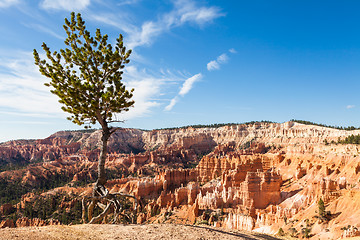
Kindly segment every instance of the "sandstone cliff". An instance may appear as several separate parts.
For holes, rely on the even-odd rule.
[[[110,139],[109,147],[111,152],[122,153],[137,153],[156,149],[161,147],[177,149],[181,148],[194,150],[198,153],[207,153],[211,151],[220,144],[225,144],[234,143],[237,148],[248,142],[253,141],[265,143],[268,145],[285,146],[290,148],[301,144],[303,149],[297,147],[296,151],[306,151],[309,146],[315,144],[322,144],[326,138],[328,142],[337,141],[339,137],[343,138],[352,134],[359,134],[360,130],[348,131],[309,125],[305,125],[293,122],[280,123],[256,123],[249,125],[242,124],[238,125],[215,128],[184,128],[165,130],[158,130],[146,131],[134,129],[121,129],[114,134]],[[65,131],[56,133],[45,139],[41,140],[29,140],[11,141],[0,144],[0,160],[9,162],[12,161],[49,161],[68,156],[83,154],[91,159],[95,159],[98,153],[96,150],[100,145],[100,132]]]

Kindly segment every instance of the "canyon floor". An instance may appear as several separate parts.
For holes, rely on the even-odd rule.
[[[70,226],[64,225],[36,227],[8,228],[0,229],[1,240],[12,240],[17,239],[26,240],[26,239],[30,240],[34,239],[39,240],[56,240],[60,239],[65,240],[75,239],[79,240],[86,239],[98,240],[107,239],[122,239],[141,240],[145,239],[152,240],[169,239],[188,240],[192,239],[197,240],[210,240],[221,239],[225,240],[242,239],[246,239],[259,240],[264,239],[275,240],[276,238],[262,234],[258,234],[236,231],[227,231],[217,228],[212,228],[208,226],[177,225],[171,224],[157,224],[135,225],[107,225],[103,224],[99,225],[94,225],[83,224],[79,225],[74,225]]]

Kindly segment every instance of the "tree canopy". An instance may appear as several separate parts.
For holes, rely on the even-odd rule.
[[[34,49],[35,64],[38,65],[40,72],[45,76],[51,79],[50,83],[45,83],[46,86],[52,87],[51,92],[59,97],[59,101],[62,105],[62,110],[71,114],[71,116],[67,118],[74,123],[80,125],[86,124],[86,128],[95,123],[99,122],[101,126],[106,128],[108,123],[118,121],[115,114],[124,111],[128,111],[130,107],[135,103],[132,99],[134,89],[128,91],[122,81],[123,68],[129,61],[131,50],[127,50],[123,43],[123,38],[121,34],[116,40],[115,49],[108,42],[108,35],[102,35],[99,28],[96,31],[96,36],[92,37],[86,29],[85,24],[80,13],[75,17],[75,13],[72,11],[70,21],[65,18],[65,25],[63,26],[67,34],[67,38],[64,42],[69,48],[61,49],[52,53],[49,48],[45,43],[41,44],[49,61],[48,63],[45,59],[40,59],[38,52]]]

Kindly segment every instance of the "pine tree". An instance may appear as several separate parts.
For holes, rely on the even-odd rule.
[[[89,125],[98,122],[102,128],[102,138],[103,144],[99,164],[99,172],[98,183],[102,185],[106,183],[105,171],[104,165],[107,153],[107,142],[111,134],[117,129],[110,128],[109,123],[115,122],[119,122],[114,114],[129,110],[134,103],[131,99],[133,90],[127,91],[122,81],[123,67],[128,63],[131,50],[126,51],[126,47],[123,44],[123,38],[121,34],[116,41],[115,52],[111,45],[107,43],[108,39],[108,35],[101,35],[100,29],[97,29],[95,38],[90,36],[90,32],[86,30],[85,23],[82,19],[81,14],[77,14],[77,20],[75,20],[75,13],[71,12],[71,21],[65,18],[65,23],[64,28],[68,36],[64,42],[69,48],[61,49],[59,54],[56,50],[52,53],[47,45],[43,43],[42,47],[46,53],[49,63],[45,60],[41,60],[37,51],[34,49],[35,64],[38,65],[40,72],[45,76],[52,80],[44,85],[54,88],[50,91],[61,99],[59,101],[62,105],[62,110],[71,114],[69,120],[76,124],[81,125],[86,124],[85,128],[92,127]]]
[[[34,49],[35,64],[39,67],[40,72],[45,76],[52,80],[44,85],[51,87],[51,92],[59,97],[59,101],[62,105],[61,109],[71,115],[67,118],[77,125],[85,125],[85,128],[89,128],[93,124],[99,123],[102,130],[102,148],[100,154],[98,165],[98,179],[94,187],[93,195],[103,197],[109,193],[104,186],[106,182],[105,167],[105,163],[107,156],[107,144],[110,137],[117,129],[109,125],[114,122],[120,122],[116,114],[129,110],[134,104],[132,98],[134,89],[127,90],[122,81],[122,77],[124,66],[130,62],[129,57],[132,50],[127,50],[123,43],[123,38],[121,34],[116,40],[115,49],[108,42],[108,35],[102,35],[98,28],[95,37],[91,36],[89,31],[86,30],[85,23],[82,19],[81,14],[77,14],[75,19],[75,12],[72,12],[70,22],[66,17],[64,26],[67,36],[64,42],[70,48],[60,49],[60,52],[55,51],[51,52],[50,48],[43,42],[42,47],[46,54],[47,60],[41,59],[37,51]]]
[[[325,206],[324,202],[320,197],[320,200],[318,202],[318,207],[319,215],[321,218],[325,217],[326,213],[325,210]]]

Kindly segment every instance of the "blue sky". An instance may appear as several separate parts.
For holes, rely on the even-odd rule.
[[[294,118],[332,125],[360,126],[359,98],[360,72],[360,3],[356,1],[257,1],[216,1],[173,0],[167,1],[130,0],[0,0],[0,141],[23,138],[44,138],[59,130],[80,129],[65,118],[66,114],[62,112],[55,96],[42,84],[49,80],[41,76],[33,62],[32,51],[35,47],[39,52],[44,41],[53,51],[64,47],[65,32],[62,27],[64,20],[73,11],[81,13],[89,30],[94,33],[97,28],[109,35],[110,42],[114,42],[120,33],[124,36],[126,46],[132,49],[131,62],[126,69],[124,77],[127,86],[135,88],[135,107],[119,118],[127,120],[118,126],[151,129],[189,125],[264,120],[283,122]]]

